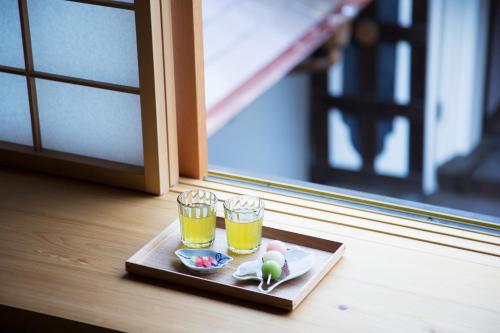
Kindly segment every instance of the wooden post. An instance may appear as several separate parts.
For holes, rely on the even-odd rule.
[[[181,176],[200,179],[208,175],[208,168],[206,120],[204,84],[204,67],[203,44],[201,0],[172,0],[172,13],[174,56],[176,101],[177,111],[177,130],[179,165],[179,172]]]
[[[136,2],[136,25],[139,71],[141,106],[144,158],[145,191],[154,194],[161,194],[168,191],[169,185],[168,160],[167,125],[164,80],[163,52],[160,4],[159,0]]]

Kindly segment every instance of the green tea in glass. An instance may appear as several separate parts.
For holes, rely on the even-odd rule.
[[[263,200],[257,197],[251,196],[235,196],[224,201],[225,223],[228,247],[230,251],[240,254],[248,254],[257,251],[261,243],[264,206]]]
[[[208,247],[213,244],[215,236],[216,222],[216,209],[217,199],[215,195],[211,192],[203,190],[191,190],[180,194],[177,199],[179,210],[179,216],[181,231],[181,240],[184,245],[191,248],[199,248]]]

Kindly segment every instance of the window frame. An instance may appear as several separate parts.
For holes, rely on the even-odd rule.
[[[333,203],[337,206],[367,212],[375,212],[379,214],[437,225],[451,227],[490,235],[491,231],[500,236],[500,218],[492,217],[477,213],[462,211],[451,208],[437,206],[395,198],[325,185],[299,181],[295,184],[291,181],[276,179],[262,178],[236,173],[231,170],[220,170],[216,168],[210,168],[208,176],[205,180],[215,184],[228,184],[246,189],[256,189],[263,192],[277,194],[287,197],[309,200],[320,203]]]
[[[175,81],[176,103],[179,107],[176,112],[177,122],[178,158],[179,176],[201,179],[208,176],[208,140],[206,126],[205,91],[204,78],[203,22],[202,17],[202,0],[162,0],[162,4],[170,2],[173,15],[172,19],[173,33]]]
[[[174,81],[174,70],[165,70],[173,65],[173,48],[171,34],[173,13],[167,11],[170,6],[170,1],[151,0],[132,3],[106,0],[89,1],[85,0],[71,0],[91,5],[118,8],[122,10],[133,10],[135,14],[139,77],[139,88],[125,86],[35,71],[33,67],[27,0],[18,0],[25,64],[25,69],[0,66],[0,72],[25,76],[27,83],[33,139],[33,147],[0,141],[0,164],[50,173],[108,184],[143,191],[154,194],[161,194],[167,191],[171,183],[175,183],[177,178],[176,158],[169,158],[169,151],[176,152],[176,141],[172,139],[172,131],[175,135],[175,128],[169,128],[170,136],[167,132],[167,121],[175,111],[175,93],[172,84],[165,83]],[[136,94],[140,95],[144,163],[143,167],[84,156],[44,149],[41,140],[37,106],[35,78],[39,78],[68,83]],[[167,13],[162,18],[162,5]]]

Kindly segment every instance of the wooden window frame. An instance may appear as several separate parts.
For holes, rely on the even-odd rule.
[[[201,179],[208,175],[208,156],[206,122],[204,71],[202,4],[201,0],[163,0],[161,4],[171,3],[172,12],[176,14],[172,17],[175,70],[175,84],[177,111],[178,166],[180,176]]]
[[[51,173],[139,190],[155,194],[161,194],[168,191],[169,186],[177,181],[178,177],[176,151],[175,128],[167,125],[167,118],[175,118],[175,94],[172,83],[174,74],[172,70],[165,70],[165,66],[171,69],[173,62],[173,48],[171,34],[173,13],[169,12],[170,1],[153,0],[130,3],[107,0],[88,1],[82,0],[74,1],[99,6],[104,6],[135,11],[135,17],[139,73],[139,88],[34,71],[27,5],[27,0],[18,0],[25,61],[25,69],[0,66],[0,72],[26,76],[33,137],[33,146],[27,146],[0,141],[0,164]],[[37,106],[35,78],[38,78],[140,95],[142,126],[144,166],[140,167],[106,160],[44,149],[41,137]],[[169,159],[169,149],[173,155]],[[170,135],[166,132],[169,127]]]

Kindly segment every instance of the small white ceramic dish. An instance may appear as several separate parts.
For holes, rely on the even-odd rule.
[[[260,282],[258,288],[261,292],[268,293],[272,291],[277,286],[285,282],[298,277],[306,273],[313,267],[314,261],[314,254],[306,251],[297,246],[288,248],[285,257],[286,261],[283,267],[281,276],[276,280],[272,280],[269,284],[263,279],[261,270],[262,264],[262,254],[257,260],[246,262],[240,265],[233,275],[234,278],[238,280],[256,280]]]
[[[212,273],[221,269],[228,263],[234,259],[227,255],[213,250],[207,249],[179,249],[174,253],[180,260],[184,266],[193,271],[200,273]],[[190,259],[194,256],[210,256],[216,259],[215,260],[210,267],[199,267]]]

